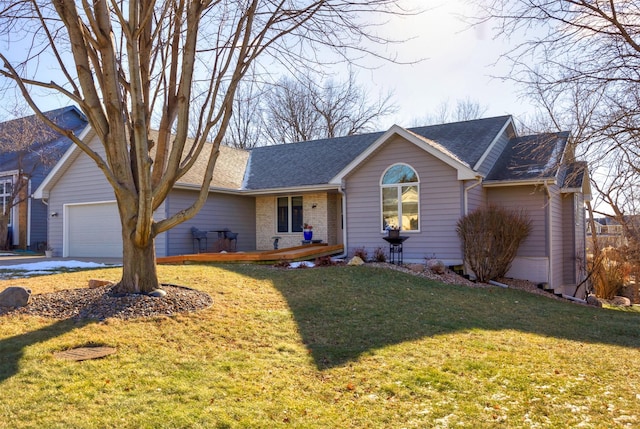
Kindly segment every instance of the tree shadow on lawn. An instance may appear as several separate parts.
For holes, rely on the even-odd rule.
[[[246,275],[270,280],[287,301],[299,328],[303,341],[310,351],[317,367],[323,369],[343,365],[372,350],[407,341],[455,332],[475,329],[492,330],[514,330],[580,342],[608,344],[640,349],[640,314],[600,309],[552,299],[517,290],[497,288],[476,288],[438,283],[419,277],[383,268],[361,267],[341,267],[281,270],[269,270],[238,266],[226,268]]]
[[[88,320],[66,319],[44,326],[39,329],[30,331],[0,340],[0,383],[9,378],[15,375],[19,372],[19,363],[23,356],[26,347],[60,336],[75,329],[78,329],[90,323],[95,322],[95,320]],[[0,316],[0,321],[7,324],[7,320]]]

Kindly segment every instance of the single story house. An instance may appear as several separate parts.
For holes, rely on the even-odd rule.
[[[371,254],[378,248],[388,249],[384,238],[387,227],[401,227],[402,235],[409,237],[404,243],[404,262],[421,262],[434,256],[451,266],[463,266],[463,257],[456,227],[458,220],[474,210],[491,204],[526,210],[532,221],[532,233],[522,245],[510,271],[511,276],[548,284],[567,293],[583,279],[585,263],[585,222],[583,202],[590,194],[588,171],[584,163],[574,161],[568,132],[518,137],[511,115],[407,129],[396,125],[382,132],[256,148],[250,151],[223,147],[215,169],[208,202],[195,218],[159,236],[156,242],[158,256],[194,253],[190,227],[211,231],[227,228],[238,233],[237,250],[273,249],[274,236],[280,237],[279,247],[299,246],[303,237],[302,224],[313,225],[313,237],[329,244],[343,244],[347,255],[363,247]],[[114,195],[106,180],[90,159],[77,148],[72,146],[36,191],[34,197],[43,199],[49,206],[49,239],[60,256],[121,256],[121,238]],[[176,187],[156,213],[157,218],[170,215],[193,201],[204,164],[195,166]],[[89,126],[81,137],[96,148],[101,146]]]
[[[0,123],[0,211],[9,206],[9,216],[10,246],[16,248],[43,251],[47,240],[47,208],[41,199],[34,199],[30,196],[73,143],[69,138],[52,131],[34,115]],[[85,128],[88,122],[82,112],[75,107],[71,106],[44,112],[52,121],[64,128],[72,131],[77,135]],[[28,181],[24,195],[15,195],[19,178],[24,176]],[[17,204],[9,201],[14,195],[18,198]]]

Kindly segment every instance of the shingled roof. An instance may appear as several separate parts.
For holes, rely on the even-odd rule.
[[[27,169],[31,168],[36,164],[48,160],[52,168],[53,162],[58,160],[73,143],[70,139],[46,127],[42,123],[35,115],[0,123],[0,140],[2,144],[2,150],[0,154],[0,171],[9,171],[21,167]],[[63,128],[72,131],[77,135],[87,126],[87,119],[74,105],[45,112],[43,113],[54,122]],[[17,151],[12,142],[11,134],[18,132],[23,128],[30,128],[33,132],[33,138],[40,141],[29,142],[29,147]]]
[[[374,133],[256,148],[252,150],[245,178],[244,190],[258,190],[320,185],[326,184],[351,162],[381,137],[383,132]],[[409,128],[410,132],[433,141],[469,167],[473,167],[509,120],[510,116],[496,117],[423,127]]]
[[[569,138],[569,132],[560,132],[526,136],[511,139],[509,143],[487,176],[485,181],[522,181],[540,179],[555,179]]]

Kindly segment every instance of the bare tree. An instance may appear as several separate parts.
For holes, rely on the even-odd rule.
[[[574,0],[549,2],[540,0],[494,1],[477,3],[483,10],[482,21],[491,20],[500,35],[517,35],[525,40],[502,58],[512,66],[509,78],[522,85],[526,94],[532,97],[541,107],[538,118],[552,127],[574,130],[573,143],[577,155],[589,160],[594,178],[593,185],[598,194],[595,211],[613,218],[622,225],[629,245],[630,255],[635,255],[635,266],[640,265],[640,233],[634,221],[640,213],[638,189],[640,182],[640,69],[640,29],[638,22],[640,3],[632,1],[601,1]]]
[[[466,121],[480,118],[488,111],[488,106],[479,104],[479,101],[468,98],[464,99],[458,99],[453,107],[450,104],[449,100],[441,102],[436,108],[434,112],[421,119],[417,119],[413,121],[416,126],[440,124],[451,122]]]
[[[147,292],[159,287],[156,267],[154,240],[157,235],[193,217],[206,201],[215,163],[231,119],[238,85],[252,67],[265,57],[271,58],[262,64],[263,69],[277,61],[288,68],[303,70],[312,63],[319,68],[315,53],[319,47],[330,48],[347,59],[353,48],[363,50],[363,42],[383,42],[361,18],[366,12],[402,13],[393,0],[281,0],[180,0],[170,1],[136,0],[127,1],[11,0],[0,5],[2,43],[9,44],[17,37],[28,43],[26,49],[0,53],[1,75],[15,82],[29,104],[48,125],[60,132],[70,134],[42,116],[34,91],[45,90],[64,95],[85,113],[105,155],[73,135],[68,135],[98,166],[114,190],[122,226],[124,272],[116,289],[123,292]],[[176,183],[192,166],[200,155],[209,159],[197,199],[191,206],[161,220],[154,220],[153,215]],[[56,65],[62,76],[59,81],[38,75],[38,63],[45,60]],[[197,96],[202,107],[194,119],[189,105]],[[157,127],[157,139],[151,140],[151,126]],[[206,91],[195,94],[196,81]],[[195,132],[190,135],[190,125],[197,122]]]
[[[265,92],[256,80],[251,79],[246,81],[241,82],[238,88],[234,102],[233,115],[229,124],[229,128],[225,137],[224,144],[228,146],[240,149],[251,149],[258,146],[262,146],[266,144],[264,136],[266,132],[265,125],[262,115],[263,111],[261,100],[265,97]]]
[[[365,89],[357,83],[357,76],[351,71],[347,81],[341,82],[331,80],[318,84],[316,79],[309,75],[303,76],[295,80],[287,78],[280,80],[266,96],[265,111],[264,116],[266,123],[264,128],[271,143],[275,144],[352,135],[373,130],[378,120],[396,111],[396,107],[391,102],[391,96],[379,96],[374,101]]]
[[[265,135],[271,144],[278,144],[312,140],[318,135],[320,127],[320,116],[312,102],[313,96],[306,81],[302,81],[289,78],[283,78],[266,94],[264,107]]]
[[[25,106],[13,108],[10,113],[12,117],[23,116],[5,122],[0,123],[0,162],[9,169],[4,175],[0,175],[0,249],[7,249],[13,244],[8,241],[8,226],[11,220],[12,209],[19,206],[28,199],[28,188],[29,180],[38,167],[42,165],[52,165],[62,154],[58,152],[56,147],[51,147],[46,144],[60,135],[50,128],[40,119],[33,115],[23,117],[27,110]],[[26,249],[26,235],[24,242],[19,243],[19,246]],[[57,118],[49,118],[55,121]]]

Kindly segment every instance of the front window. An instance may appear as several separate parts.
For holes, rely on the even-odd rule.
[[[291,197],[277,197],[277,232],[281,233],[296,232],[302,232],[303,224],[303,200],[302,196],[295,196]]]
[[[10,180],[0,180],[0,213],[5,214],[9,216],[11,215],[11,201],[13,189],[12,185],[12,181]],[[11,223],[11,219],[9,217],[9,224]]]
[[[406,231],[419,231],[419,179],[414,169],[405,164],[396,164],[389,168],[382,177],[381,184],[382,210],[382,229],[395,229],[399,228]]]

